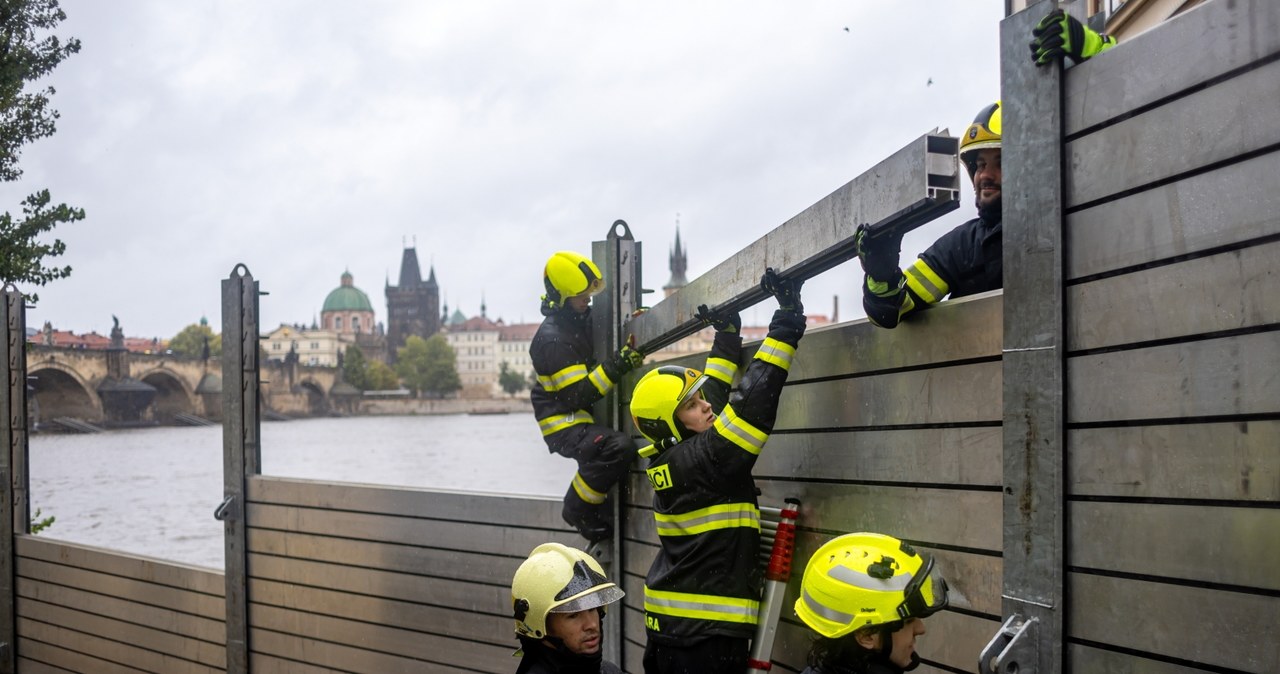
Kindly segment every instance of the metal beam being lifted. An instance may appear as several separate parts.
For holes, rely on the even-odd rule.
[[[958,139],[934,130],[911,143],[712,269],[632,321],[630,329],[643,353],[649,353],[693,333],[702,327],[693,316],[701,303],[714,308],[739,311],[766,298],[758,283],[766,267],[772,267],[787,278],[808,279],[854,257],[854,238],[857,227],[865,222],[875,230],[897,229],[905,233],[959,207]]]

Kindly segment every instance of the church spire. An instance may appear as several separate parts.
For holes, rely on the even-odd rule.
[[[679,214],[677,212],[675,242],[669,254],[669,268],[671,272],[671,278],[663,288],[665,296],[669,296],[689,283],[686,277],[687,265],[687,251],[682,247],[679,226]]]

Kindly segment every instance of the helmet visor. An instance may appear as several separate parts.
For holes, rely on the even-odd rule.
[[[904,590],[905,599],[898,609],[899,616],[903,619],[914,618],[925,618],[948,607],[948,587],[940,572],[934,568],[933,557],[925,555],[926,562]]]
[[[709,379],[709,375],[701,374],[689,384],[686,387],[677,400],[676,403],[677,408],[686,401],[694,397],[706,383]]]
[[[596,590],[576,597],[562,604],[552,607],[548,613],[571,613],[606,606],[623,598],[625,593],[615,585],[611,583],[606,585],[597,586]]]

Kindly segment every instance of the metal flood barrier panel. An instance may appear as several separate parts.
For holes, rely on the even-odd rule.
[[[223,573],[205,569],[26,535],[15,538],[16,586],[17,672],[42,674],[84,672],[111,674],[125,672],[161,672],[179,674],[212,674],[226,671]]]
[[[1071,672],[1280,671],[1280,264],[1280,3],[1267,0],[1218,0],[1204,4],[1063,75],[1064,186],[1066,433],[1065,637]],[[1196,58],[1183,58],[1177,44],[1197,44]]]
[[[925,663],[918,671],[973,671],[978,651],[1000,624],[1001,524],[1001,296],[991,293],[941,305],[894,331],[878,329],[864,320],[809,330],[800,343],[781,402],[776,426],[754,469],[762,505],[780,505],[787,496],[802,500],[794,562],[773,656],[775,672],[803,670],[810,636],[793,612],[801,572],[813,550],[835,535],[855,531],[889,532],[936,556],[954,590],[952,609],[929,619],[928,634],[916,643]],[[625,670],[639,673],[645,641],[643,582],[658,546],[651,508],[653,491],[638,463],[623,494],[626,506],[623,574]],[[705,354],[667,362],[700,368]]]
[[[516,664],[510,586],[516,568],[536,545],[551,541],[581,546],[581,539],[560,520],[560,499],[365,486],[259,476],[250,478],[248,493],[248,562],[249,670],[254,671],[328,670],[369,673],[443,671],[512,672]]]

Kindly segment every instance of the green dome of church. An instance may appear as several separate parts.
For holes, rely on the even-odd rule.
[[[341,277],[341,285],[329,293],[324,302],[321,312],[338,311],[373,311],[372,305],[368,297],[363,291],[353,286],[353,276],[346,270]]]

